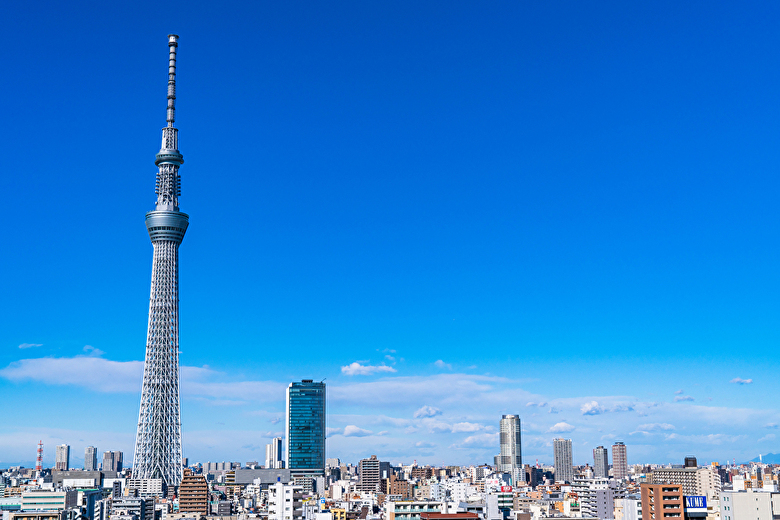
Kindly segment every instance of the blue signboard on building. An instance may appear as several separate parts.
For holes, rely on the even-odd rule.
[[[704,496],[684,496],[685,505],[685,509],[707,509],[706,497]]]

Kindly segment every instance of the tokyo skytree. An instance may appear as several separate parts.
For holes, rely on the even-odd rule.
[[[146,214],[146,226],[153,245],[153,260],[147,338],[139,417],[133,462],[132,477],[140,479],[162,479],[169,486],[178,486],[182,479],[182,452],[179,383],[178,249],[188,226],[188,215],[179,211],[180,181],[179,168],[184,160],[179,151],[177,130],[174,126],[176,57],[178,36],[169,34],[169,71],[167,102],[167,125],[162,131],[162,146],[154,161],[158,168],[156,179],[156,209]]]

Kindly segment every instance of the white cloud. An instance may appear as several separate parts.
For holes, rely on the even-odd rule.
[[[597,401],[592,401],[582,405],[580,409],[583,415],[598,415],[605,412],[606,410],[605,408],[599,405]]]
[[[372,435],[373,432],[369,430],[360,428],[354,425],[349,425],[344,428],[343,436],[348,437],[363,437],[367,436]]]
[[[565,422],[559,422],[554,425],[548,429],[548,433],[567,433],[575,430],[575,426],[572,425]]]
[[[392,373],[396,372],[396,369],[392,367],[384,365],[363,365],[357,362],[354,362],[346,366],[341,367],[341,372],[346,375],[350,376],[359,375],[371,375],[377,373]]]
[[[677,402],[693,401],[695,400],[692,396],[686,395],[679,395],[675,397],[674,401]]]
[[[753,383],[753,379],[743,379],[738,377],[731,380],[730,379],[730,383],[742,385],[748,384],[752,384]]]
[[[441,410],[437,408],[425,405],[414,412],[413,418],[428,418],[437,416],[442,414]]]
[[[681,389],[674,392],[676,393],[674,394],[678,395],[682,394],[685,392]]]
[[[143,362],[139,361],[116,362],[97,357],[80,356],[69,358],[46,358],[24,359],[12,363],[0,370],[0,377],[16,382],[34,381],[50,384],[78,386],[101,392],[140,392],[143,369]],[[79,377],[78,374],[92,374],[92,377]]]
[[[18,346],[19,349],[25,349],[38,347],[42,346],[42,344],[28,343],[23,343]]]
[[[443,369],[452,370],[452,365],[444,362],[443,360],[439,359],[433,364],[438,368]]]
[[[758,439],[758,442],[768,441],[772,441],[775,440],[776,436],[777,435],[773,434],[770,433]]]

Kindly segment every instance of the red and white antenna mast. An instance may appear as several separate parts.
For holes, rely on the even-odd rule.
[[[40,476],[42,469],[43,444],[40,440],[38,444],[36,463],[36,470],[37,476]]]

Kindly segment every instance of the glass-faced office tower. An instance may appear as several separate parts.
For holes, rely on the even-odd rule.
[[[324,476],[325,460],[326,402],[325,383],[311,380],[290,383],[287,390],[286,407],[286,437],[285,466],[290,470],[292,475],[311,476]]]
[[[525,482],[525,472],[522,463],[521,436],[521,421],[519,415],[503,415],[500,424],[500,446],[499,471],[510,474],[512,485],[516,486],[520,483]]]
[[[162,145],[154,163],[159,167],[156,179],[156,208],[146,214],[146,224],[153,246],[153,258],[147,339],[139,416],[133,463],[132,477],[136,479],[161,478],[169,486],[178,486],[182,479],[182,453],[179,384],[178,248],[188,227],[188,215],[179,211],[180,181],[179,168],[184,160],[179,150],[177,130],[174,126],[177,35],[168,35],[169,57],[167,102],[167,126],[163,128]]]

